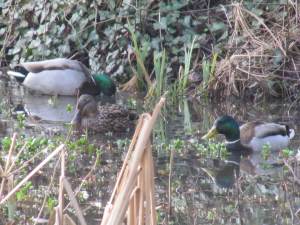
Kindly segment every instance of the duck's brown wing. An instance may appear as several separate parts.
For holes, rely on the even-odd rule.
[[[260,121],[256,121],[254,122],[250,122],[246,123],[241,126],[240,127],[240,135],[241,143],[247,145],[251,142],[252,138],[256,135],[256,132],[255,127],[265,123]]]

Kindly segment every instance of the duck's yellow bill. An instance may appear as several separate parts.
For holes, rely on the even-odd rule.
[[[206,140],[214,137],[218,134],[217,130],[215,126],[213,126],[208,132],[208,133],[204,135],[201,139],[205,139]]]

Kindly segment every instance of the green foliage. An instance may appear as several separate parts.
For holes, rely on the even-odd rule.
[[[6,151],[8,151],[12,142],[11,138],[7,137],[4,137],[1,141],[1,145],[3,150]]]
[[[128,28],[130,32],[131,35],[131,39],[133,43],[133,47],[135,54],[137,62],[137,70],[133,69],[136,76],[137,76],[138,80],[138,87],[142,90],[146,87],[149,89],[151,87],[151,83],[149,83],[149,75],[146,68],[144,63],[149,51],[149,45],[147,41],[142,40],[140,46],[138,43],[137,37],[133,28],[128,21]],[[147,82],[143,81],[146,80]],[[147,80],[148,78],[148,82]]]
[[[202,85],[199,86],[199,90],[198,91],[207,95],[208,93],[208,88],[209,84],[213,81],[217,62],[217,58],[218,54],[213,54],[211,60],[209,60],[205,57],[203,57],[202,62],[202,72],[203,78]]]
[[[25,124],[26,117],[24,113],[20,113],[18,114],[17,115],[17,120],[19,129],[20,128],[24,128]]]
[[[83,54],[90,57],[92,70],[97,71],[101,69],[104,70],[106,65],[108,66],[112,60],[107,51],[103,54],[103,49],[108,49],[112,52],[118,49],[118,54],[122,54],[127,46],[127,41],[120,42],[124,39],[121,34],[123,26],[118,24],[117,16],[120,11],[115,8],[109,8],[107,4],[103,4],[99,2],[87,3],[72,1],[61,0],[48,1],[38,0],[33,2],[17,0],[17,1],[9,0],[2,4],[0,18],[0,36],[5,37],[0,39],[0,58],[5,58],[13,63],[17,63],[20,61],[31,61],[57,57],[69,57],[75,54]],[[110,21],[115,21],[112,27]],[[116,18],[111,17],[116,14]],[[119,71],[120,74],[124,71]]]
[[[283,157],[285,158],[289,158],[293,156],[295,155],[293,154],[295,154],[293,150],[286,148],[287,149],[283,149],[281,152]]]
[[[193,145],[200,154],[204,156],[216,157],[220,157],[224,158],[228,156],[229,153],[228,152],[224,144],[225,143],[220,143],[208,142],[208,145],[204,145],[200,143],[197,142],[193,144]]]
[[[180,70],[179,74],[179,78],[175,81],[174,85],[170,94],[173,101],[178,99],[178,96],[183,96],[185,93],[187,86],[188,82],[188,78],[192,64],[192,53],[194,49],[195,45],[195,42],[197,39],[195,36],[191,43],[190,47],[187,47],[185,44],[184,53],[184,68],[182,73]]]
[[[29,137],[27,140],[27,148],[29,152],[35,153],[42,148],[46,147],[48,144],[48,140],[47,138],[39,137],[38,138],[34,137]]]
[[[216,213],[216,209],[212,209],[208,211],[207,214],[207,219],[210,221],[214,220],[217,216]]]
[[[156,79],[155,83],[151,86],[151,88],[148,92],[148,100],[154,102],[164,94],[168,89],[169,85],[167,85],[167,63],[166,65],[167,58],[165,49],[161,52],[154,52],[153,61],[154,68],[154,72]]]
[[[47,208],[49,212],[52,212],[55,206],[58,204],[57,199],[53,198],[55,197],[50,197],[50,195],[47,199]]]
[[[167,88],[167,87],[166,64],[167,58],[165,48],[162,52],[158,53],[159,52],[154,52],[153,60],[154,62],[154,69],[156,80],[155,89],[156,95],[157,97],[162,96],[165,92]]]
[[[22,189],[21,187],[17,193],[16,191],[16,197],[17,201],[21,201],[25,199],[26,198],[27,198],[29,190],[33,188],[31,187],[33,187],[31,182],[30,181],[26,183],[24,187],[23,185]]]
[[[261,154],[264,160],[266,160],[270,157],[271,151],[270,145],[266,144],[265,144],[262,149]]]
[[[90,143],[88,139],[88,135],[86,134],[83,135],[81,135],[81,137],[75,140],[69,140],[67,143],[68,150],[69,149],[73,151],[75,155],[79,152],[87,152],[90,156],[98,151],[96,146],[94,144]],[[72,158],[75,159],[75,157]],[[70,155],[71,157],[71,154]]]
[[[180,153],[182,151],[185,146],[185,142],[182,140],[178,139],[174,139],[169,142],[171,142],[168,147],[168,149],[172,150],[170,151],[175,151]]]
[[[32,136],[32,137],[25,138],[23,137],[18,139],[17,142],[17,148],[21,148],[21,147],[25,146],[25,151],[22,152],[22,153],[17,160],[18,165],[19,164],[22,164],[22,162],[27,160],[31,158],[34,155],[47,147],[51,148],[51,143],[49,139],[45,137],[36,137]],[[56,144],[53,146],[57,146]]]

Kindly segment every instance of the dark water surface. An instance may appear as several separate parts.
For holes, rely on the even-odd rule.
[[[153,139],[156,174],[155,182],[159,224],[300,224],[299,215],[295,213],[300,207],[300,189],[291,172],[278,161],[278,154],[274,154],[265,161],[259,153],[246,159],[231,155],[225,161],[215,157],[202,156],[195,146],[202,143],[199,139],[211,126],[215,118],[225,113],[234,116],[240,124],[253,120],[260,120],[284,123],[295,129],[296,134],[289,147],[296,152],[300,144],[300,125],[299,108],[294,104],[276,101],[259,103],[232,101],[206,104],[196,100],[192,101],[186,99],[175,108],[167,108],[155,130]],[[74,111],[68,112],[67,108],[75,108],[76,102],[75,97],[55,97],[32,94],[19,85],[2,74],[0,80],[0,138],[10,137],[15,130],[21,135],[52,138],[58,136],[66,137],[68,132],[67,124],[72,118]],[[125,155],[130,138],[130,134],[118,136],[111,134],[89,135],[89,141],[102,149],[101,161],[82,187],[79,197],[82,209],[89,224],[99,224],[103,213],[104,207],[109,198]],[[18,224],[34,224],[33,219],[37,216],[55,166],[55,161],[43,169],[39,174],[32,179],[33,187],[29,192],[29,197],[17,203]],[[67,175],[72,184],[73,189],[79,186],[82,180],[91,169],[95,161],[95,154],[88,154],[84,152],[69,153],[69,157],[73,157],[77,160],[70,160]],[[177,138],[187,144],[174,154],[174,160],[172,169],[170,173],[170,151],[172,144]],[[131,97],[125,94],[119,94],[116,100],[118,104],[140,105],[142,101]],[[50,191],[50,196],[57,199],[57,187],[59,172]],[[25,128],[19,128],[18,114],[26,112],[24,124]],[[299,169],[297,164],[290,164],[295,176],[300,177]],[[171,174],[171,211],[168,205],[169,198],[168,193],[170,176]],[[1,213],[6,212],[0,220],[0,224],[7,222],[7,212],[4,208]],[[48,218],[48,212],[45,210],[41,217]],[[25,177],[23,173],[19,173],[15,176]],[[70,215],[74,215],[72,211],[66,210]],[[35,167],[31,164],[28,172]],[[5,158],[5,154],[2,150],[1,156]]]

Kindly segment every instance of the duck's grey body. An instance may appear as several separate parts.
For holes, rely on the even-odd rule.
[[[34,73],[30,72],[25,79],[23,83],[24,86],[30,89],[44,94],[53,95],[70,95],[68,96],[76,95],[79,88],[86,80],[86,76],[81,72],[76,70],[67,69],[65,70],[55,70],[47,71],[49,70],[42,71],[38,73]]]
[[[43,94],[56,95],[76,95],[80,86],[85,82],[92,79],[90,74],[87,68],[80,62],[76,60],[67,59],[63,58],[58,58],[54,59],[35,62],[28,62],[22,63],[19,65],[29,72],[23,81],[23,85],[29,89],[39,92]],[[9,70],[8,74],[21,77],[23,75]]]
[[[256,151],[261,151],[263,146],[269,146],[271,151],[276,151],[281,150],[285,148],[289,145],[290,140],[294,137],[295,133],[293,129],[289,129],[287,126],[279,124],[256,121],[257,122],[249,122],[245,124],[240,127],[241,136],[241,140],[244,145],[249,147]]]

